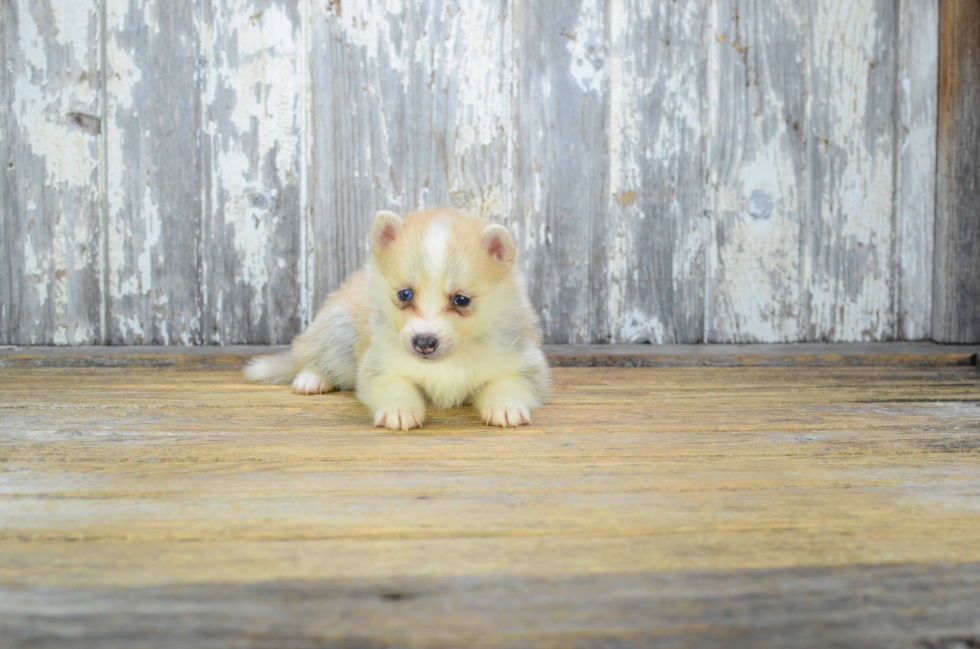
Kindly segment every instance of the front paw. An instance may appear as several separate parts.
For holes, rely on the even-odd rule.
[[[523,402],[517,401],[503,403],[490,403],[486,404],[481,408],[480,413],[487,425],[506,427],[512,426],[516,427],[523,425],[530,424],[530,410]]]
[[[375,427],[386,427],[392,430],[407,430],[418,427],[422,427],[425,415],[424,408],[413,406],[391,406],[387,407],[383,407],[375,413]]]

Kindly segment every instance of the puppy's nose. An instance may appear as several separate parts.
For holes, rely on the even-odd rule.
[[[434,353],[438,345],[438,340],[435,336],[424,334],[414,336],[413,343],[414,350],[421,354],[426,355]]]

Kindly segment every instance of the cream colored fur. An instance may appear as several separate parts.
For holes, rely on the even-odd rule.
[[[252,381],[279,384],[291,382],[296,393],[313,394],[338,390],[356,390],[357,397],[370,409],[376,426],[406,430],[423,424],[427,407],[447,408],[470,403],[488,425],[516,426],[530,422],[530,411],[545,403],[550,387],[549,371],[541,349],[537,320],[526,293],[523,278],[514,264],[517,249],[505,228],[446,209],[410,213],[403,219],[391,212],[378,212],[371,235],[373,255],[367,267],[353,274],[325,303],[308,330],[295,339],[290,351],[278,356],[258,357],[245,370]],[[439,341],[435,351],[426,355],[412,348],[414,337],[433,336]],[[456,294],[472,299],[468,307],[453,306]],[[413,298],[407,302],[399,298],[399,291],[411,289]]]

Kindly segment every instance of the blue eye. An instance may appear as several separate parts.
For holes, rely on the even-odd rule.
[[[398,292],[398,296],[401,301],[407,302],[411,300],[413,296],[413,291],[410,289],[405,289]]]
[[[460,307],[467,307],[470,303],[470,298],[462,295],[456,295],[453,301],[453,305]]]

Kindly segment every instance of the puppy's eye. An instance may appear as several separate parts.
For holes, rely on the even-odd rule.
[[[456,295],[453,300],[453,305],[459,307],[467,307],[470,303],[470,298],[462,295]]]
[[[413,291],[410,289],[399,290],[398,295],[399,299],[405,302],[407,302],[411,300],[413,296]]]

